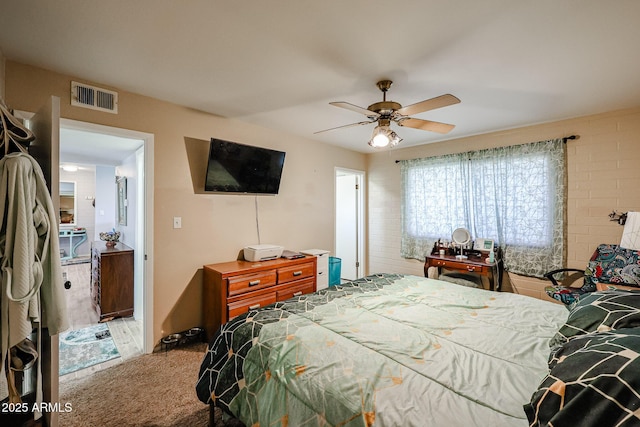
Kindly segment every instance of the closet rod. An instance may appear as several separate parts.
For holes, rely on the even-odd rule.
[[[569,135],[571,136],[564,137],[562,138],[563,142],[564,143],[565,143],[569,140],[575,140],[579,138],[579,136],[577,135]],[[395,163],[398,163],[402,160],[395,160]]]

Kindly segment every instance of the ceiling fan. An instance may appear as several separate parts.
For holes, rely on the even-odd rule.
[[[403,107],[399,103],[386,100],[386,93],[392,85],[392,80],[382,80],[377,83],[377,87],[383,92],[383,101],[374,103],[365,108],[346,102],[330,102],[331,105],[357,112],[366,115],[369,120],[350,124],[315,132],[318,133],[361,125],[366,125],[376,122],[378,123],[373,132],[369,145],[375,148],[381,148],[389,145],[394,146],[403,140],[389,127],[392,121],[401,126],[445,134],[451,131],[455,126],[450,124],[414,118],[408,116],[460,103],[460,99],[450,94],[446,94]]]

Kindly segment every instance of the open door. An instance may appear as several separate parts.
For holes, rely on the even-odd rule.
[[[363,194],[364,172],[346,169],[336,168],[335,173],[335,254],[341,261],[341,278],[351,280],[363,277],[364,273],[364,264],[363,260],[364,254],[364,227]]]
[[[55,211],[59,213],[59,148],[60,98],[52,96],[49,103],[41,108],[34,116],[29,119],[29,126],[37,138],[30,144],[29,152],[39,163],[50,191]],[[42,330],[42,354],[40,355],[42,364],[42,374],[43,402],[59,402],[59,346],[58,335],[49,336],[47,328]],[[58,427],[58,413],[47,411],[44,415],[45,425]]]

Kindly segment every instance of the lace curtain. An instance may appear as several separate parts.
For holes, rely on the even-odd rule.
[[[538,277],[551,270],[562,267],[564,263],[564,217],[566,198],[566,148],[562,138],[541,142],[434,157],[401,161],[402,195],[402,228],[401,255],[406,258],[424,259],[438,239],[449,239],[454,229],[461,227],[467,228],[474,237],[493,239],[503,250],[505,269],[515,273]]]

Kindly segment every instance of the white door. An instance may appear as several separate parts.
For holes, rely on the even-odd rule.
[[[60,98],[52,96],[50,102],[44,106],[33,116],[29,120],[29,126],[37,138],[30,144],[29,152],[38,162],[44,174],[45,179],[49,187],[55,212],[59,212],[59,148]],[[58,335],[48,336],[48,330],[43,329],[42,338],[42,352],[41,357],[42,365],[43,402],[59,402],[59,347]],[[58,427],[58,413],[53,411],[44,413],[47,426]]]
[[[364,172],[337,168],[335,175],[335,192],[336,196],[335,211],[335,256],[341,259],[341,278],[351,280],[364,276],[363,250],[364,242],[363,229],[363,192]]]

